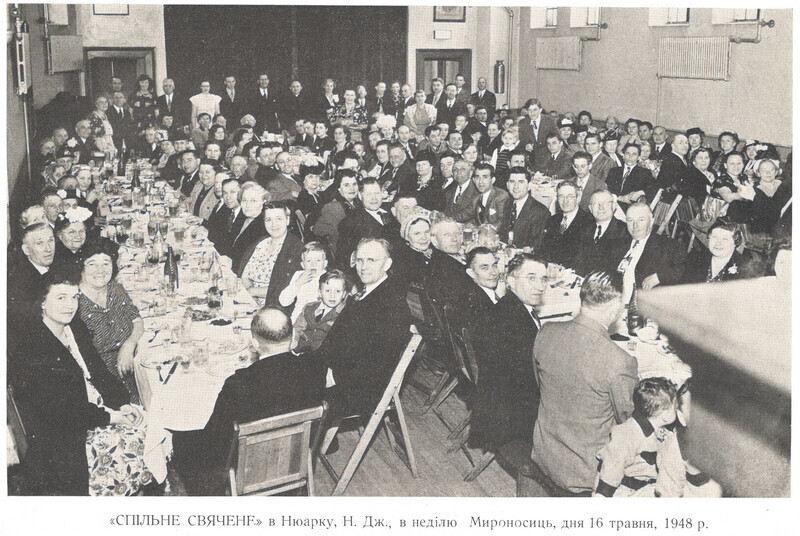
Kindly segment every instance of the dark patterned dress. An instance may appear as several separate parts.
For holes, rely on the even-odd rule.
[[[132,403],[140,403],[139,396],[133,373],[120,376],[117,367],[117,362],[119,348],[130,336],[133,330],[133,321],[141,317],[138,309],[134,304],[121,284],[112,279],[109,284],[106,308],[101,307],[81,292],[79,299],[79,307],[78,314],[92,335],[93,345],[109,371],[116,377],[120,378],[130,394]]]

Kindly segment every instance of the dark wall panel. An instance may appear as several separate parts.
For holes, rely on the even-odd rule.
[[[254,87],[258,74],[265,70],[270,75],[271,87],[282,92],[286,90],[293,76],[293,46],[296,42],[297,75],[307,90],[316,93],[326,77],[337,80],[337,91],[364,83],[370,92],[377,81],[405,80],[407,32],[407,7],[242,6],[168,5],[164,9],[168,72],[180,90],[189,95],[197,94],[201,80],[210,79],[213,93],[222,92],[224,75],[231,74],[237,77],[237,89],[242,90]]]

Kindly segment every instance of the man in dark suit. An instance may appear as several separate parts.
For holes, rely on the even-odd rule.
[[[432,105],[437,108],[437,112],[441,101],[445,98],[444,91],[444,81],[440,78],[436,78],[431,81],[432,93],[428,94],[425,102]]]
[[[475,117],[469,120],[467,127],[465,130],[466,134],[465,140],[468,145],[475,142],[474,134],[479,133],[480,135],[480,142],[484,147],[488,146],[488,141],[484,146],[484,142],[488,137],[488,127],[489,123],[487,110],[485,106],[481,105],[475,109]]]
[[[173,187],[181,193],[184,197],[188,197],[199,180],[198,172],[200,161],[197,151],[187,150],[180,155],[180,167],[183,172],[178,181]]]
[[[465,108],[470,99],[470,93],[469,88],[466,84],[466,80],[464,76],[459,72],[455,77],[454,81],[456,88],[456,98],[458,102],[462,104]]]
[[[476,351],[482,354],[484,349],[479,346],[482,342],[478,336],[486,321],[492,313],[494,306],[506,291],[505,284],[498,288],[499,277],[498,260],[491,250],[479,245],[468,252],[466,262],[466,273],[472,280],[474,284],[469,286],[465,294],[465,305],[460,316],[460,323],[468,329],[472,338]]]
[[[415,168],[407,161],[407,156],[405,151],[400,144],[395,143],[389,146],[389,162],[390,166],[378,177],[378,182],[383,188],[389,192],[396,192],[402,184],[406,190],[411,185],[415,184],[416,176]]]
[[[468,223],[473,222],[476,214],[475,207],[479,194],[472,180],[472,167],[470,163],[463,160],[460,160],[453,165],[453,176],[454,182],[444,190],[443,194],[444,198],[442,205],[444,214],[460,223]]]
[[[258,167],[255,176],[255,181],[264,188],[267,189],[269,184],[278,178],[281,175],[275,167],[276,158],[274,151],[269,147],[261,147],[258,151],[257,155]]]
[[[509,263],[507,269],[507,291],[494,307],[489,318],[484,321],[482,330],[478,330],[476,338],[482,342],[478,344],[479,383],[471,422],[470,441],[477,446],[494,449],[516,439],[530,441],[537,416],[539,401],[539,391],[533,369],[532,350],[541,325],[535,308],[541,304],[546,285],[547,270],[544,262],[529,254],[523,253],[515,256]]]
[[[553,119],[548,115],[542,113],[542,105],[538,99],[532,98],[527,101],[525,107],[528,113],[527,118],[523,118],[519,124],[519,138],[521,143],[529,153],[534,152],[536,148],[545,148],[547,137],[551,134],[558,134]]]
[[[553,262],[574,269],[581,243],[580,239],[586,227],[591,226],[592,218],[589,213],[581,210],[578,205],[578,188],[573,182],[565,181],[560,183],[557,189],[557,201],[559,208],[555,215],[550,217],[543,232],[542,245],[542,257],[549,262]]]
[[[283,100],[282,106],[279,114],[281,123],[284,129],[290,129],[298,119],[308,119],[310,112],[306,93],[303,92],[303,88],[299,80],[293,80],[290,85],[289,92]]]
[[[559,137],[557,133],[552,133],[547,136],[546,147],[537,148],[534,158],[534,171],[539,172],[547,176],[557,178],[564,179],[572,176],[572,163],[571,156],[565,148],[563,140]]]
[[[653,129],[652,140],[655,146],[653,153],[651,154],[651,158],[655,159],[662,160],[673,150],[667,140],[668,135],[666,129],[662,126],[657,126]]]
[[[227,458],[234,435],[233,422],[241,424],[318,406],[322,403],[325,379],[325,370],[320,361],[308,355],[295,355],[290,350],[292,339],[292,325],[286,314],[277,309],[265,308],[257,312],[251,323],[251,347],[258,355],[257,361],[248,367],[237,371],[227,379],[218,397],[211,417],[203,430],[173,433],[174,466],[186,486],[189,495],[223,495],[229,481],[225,473]]]
[[[410,314],[404,293],[387,273],[392,263],[389,243],[382,239],[369,239],[360,243],[356,252],[356,270],[362,289],[343,310],[316,354],[329,367],[334,385],[327,390],[325,398],[330,405],[329,416],[334,421],[348,415],[369,413],[373,411],[387,385],[402,352],[409,339]]]
[[[190,124],[190,115],[191,111],[189,99],[178,93],[175,92],[175,85],[173,79],[165,78],[162,84],[163,94],[157,98],[156,103],[157,108],[163,113],[171,112],[174,119],[174,125],[178,127],[183,127]]]
[[[112,127],[113,131],[112,138],[116,148],[120,152],[123,148],[123,139],[125,143],[125,148],[129,150],[135,148],[135,141],[136,137],[134,131],[135,130],[133,121],[132,112],[126,104],[126,100],[125,95],[121,92],[113,93],[112,100],[112,104],[106,112],[107,118]]]
[[[467,112],[465,104],[457,100],[457,86],[451,83],[446,85],[445,96],[438,101],[437,106],[437,123],[447,122],[452,132],[455,125],[455,118],[459,115],[467,116]]]
[[[538,333],[533,349],[534,369],[541,399],[534,429],[532,459],[557,486],[575,495],[590,496],[596,480],[598,461],[595,454],[609,442],[612,423],[622,424],[633,412],[632,394],[638,380],[636,360],[609,338],[608,328],[618,320],[624,308],[621,298],[622,287],[618,274],[600,273],[585,280],[580,292],[581,306],[579,315],[572,321],[547,323]]]
[[[641,203],[635,203],[628,208],[626,215],[628,231],[631,237],[628,250],[618,261],[617,271],[623,274],[624,293],[623,297],[626,304],[630,301],[635,289],[639,288],[649,290],[659,285],[674,285],[680,282],[685,268],[686,254],[685,248],[678,242],[666,236],[659,235],[653,232],[653,215],[648,205]]]
[[[161,150],[156,127],[152,126],[145,129],[144,138],[140,140],[139,144],[136,148],[138,157],[145,158],[152,164],[157,164],[163,154]]]
[[[239,202],[239,194],[241,190],[241,185],[236,179],[228,178],[222,181],[221,185],[220,206],[215,206],[210,217],[209,217],[206,225],[209,230],[208,238],[214,245],[220,255],[228,255],[229,239],[237,219],[241,219],[240,226],[244,219]]]
[[[476,117],[477,115],[477,109],[481,106],[485,107],[488,115],[488,119],[492,120],[494,116],[496,108],[496,95],[487,89],[487,81],[483,76],[477,79],[477,91],[471,95],[470,102],[476,105]]]
[[[93,157],[94,143],[94,139],[91,133],[91,129],[89,121],[84,119],[77,122],[75,126],[75,135],[68,139],[65,145],[73,154],[79,154],[78,164],[88,164]]]
[[[601,181],[606,182],[608,172],[617,165],[611,158],[602,152],[602,142],[599,134],[595,133],[589,133],[584,140],[584,147],[586,151],[591,157],[591,175]]]
[[[516,248],[529,248],[538,253],[541,247],[543,231],[550,217],[550,210],[529,195],[530,173],[522,167],[514,167],[509,170],[509,176],[507,184],[507,188],[512,198],[512,203],[502,227],[508,231],[508,237],[501,236],[501,240],[505,239]]]
[[[39,293],[44,287],[46,281],[50,276],[49,271],[54,259],[55,251],[55,240],[52,228],[46,223],[39,223],[27,226],[22,232],[21,254],[12,256],[9,260],[8,282],[9,320],[17,316],[28,319],[41,318],[41,309],[37,307]]]
[[[590,200],[593,193],[598,190],[606,190],[607,186],[605,182],[596,178],[592,170],[592,158],[590,154],[583,151],[578,151],[572,155],[572,170],[574,174],[574,178],[569,180],[574,180],[579,189],[579,205],[580,209],[588,213]]]
[[[401,88],[401,94],[397,108],[397,118],[398,124],[402,123],[405,111],[406,108],[415,104],[414,95],[414,90],[410,84],[403,84]]]
[[[278,106],[276,97],[269,88],[270,79],[266,73],[261,73],[258,78],[258,87],[251,94],[248,105],[249,111],[257,120],[257,125],[255,131],[260,134],[265,131],[272,133],[277,133],[280,129],[278,114]]]
[[[397,129],[397,143],[402,146],[402,147],[406,153],[406,157],[409,162],[414,162],[418,149],[418,145],[416,139],[411,134],[409,127],[405,125],[400,125]]]
[[[427,281],[427,288],[431,295],[440,305],[451,304],[458,311],[463,310],[466,298],[466,292],[470,287],[472,281],[466,273],[466,266],[464,261],[460,256],[460,252],[463,242],[463,233],[458,223],[449,218],[441,218],[435,222],[431,230],[431,242],[434,248],[431,258],[430,267],[431,278]]]
[[[473,175],[473,181],[478,192],[475,205],[475,221],[478,225],[487,224],[493,225],[501,236],[505,236],[508,232],[501,227],[505,221],[506,212],[510,210],[512,201],[507,192],[494,186],[495,180],[494,171],[491,165],[487,163],[480,163],[475,168]]]
[[[230,75],[224,78],[225,89],[221,94],[220,109],[220,113],[226,118],[230,125],[237,125],[243,114],[242,107],[243,109],[242,96],[235,90],[236,82],[236,78]]]
[[[371,113],[378,112],[382,114],[395,116],[396,112],[396,108],[393,100],[390,95],[386,95],[386,84],[383,82],[378,82],[375,87],[375,97],[368,97],[368,109]]]
[[[600,270],[608,272],[614,271],[617,266],[617,260],[623,256],[630,244],[630,238],[625,223],[614,217],[615,200],[608,190],[598,190],[591,195],[589,209],[594,221],[591,225],[586,225],[579,239],[578,255],[574,268],[579,275],[585,275],[593,271]]]
[[[623,166],[612,168],[608,173],[606,183],[610,192],[616,195],[623,208],[643,197],[648,200],[652,198],[658,187],[649,170],[638,165],[638,159],[640,152],[639,145],[629,144],[623,149]]]
[[[673,139],[670,154],[664,157],[662,163],[661,168],[656,180],[658,187],[664,189],[665,193],[670,192],[671,195],[661,197],[666,201],[670,201],[674,197],[674,193],[684,184],[686,176],[689,170],[689,164],[686,159],[689,149],[688,138],[682,134],[678,134]]]
[[[339,224],[339,237],[336,249],[341,268],[345,271],[349,271],[351,256],[360,241],[365,238],[381,238],[387,240],[393,247],[397,246],[400,238],[400,226],[396,219],[388,212],[381,207],[383,200],[383,192],[377,180],[370,178],[365,178],[359,186],[359,196],[362,202],[362,206],[346,217]]]

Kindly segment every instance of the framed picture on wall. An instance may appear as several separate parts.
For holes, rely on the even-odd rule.
[[[466,14],[466,7],[450,6],[434,6],[434,15],[433,22],[465,22]]]
[[[93,4],[93,15],[108,15],[125,16],[129,15],[129,4]]]

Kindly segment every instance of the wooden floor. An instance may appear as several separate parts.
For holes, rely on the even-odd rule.
[[[404,385],[401,396],[418,469],[418,478],[413,478],[409,469],[390,448],[383,427],[379,429],[345,493],[346,496],[387,496],[514,497],[516,488],[515,479],[494,461],[474,482],[464,482],[463,478],[473,468],[462,450],[446,453],[453,442],[447,439],[449,431],[433,411],[420,413],[427,395],[411,385]],[[337,437],[340,445],[339,451],[327,457],[338,472],[343,469],[359,438],[358,430],[340,431]],[[457,425],[467,413],[466,404],[454,393],[440,406],[441,414],[450,422]],[[317,464],[315,475],[317,495],[328,496],[333,490],[335,484],[321,464]],[[170,471],[170,489],[166,495],[186,495],[185,489],[176,474]],[[432,385],[438,378],[421,367],[414,372],[414,379],[423,384]],[[473,459],[477,461],[482,457],[482,451],[470,450]]]
[[[463,478],[473,468],[461,449],[447,455],[447,450],[454,443],[446,438],[450,432],[432,410],[423,415],[421,409],[426,396],[411,385],[404,385],[401,395],[414,453],[416,457],[419,477],[413,478],[408,468],[391,449],[382,427],[378,432],[346,491],[345,496],[439,496],[462,497],[468,496],[503,497],[514,497],[516,488],[515,480],[494,461],[474,482],[464,482]],[[341,473],[359,438],[358,430],[338,433],[340,448],[338,452],[328,457],[335,469]],[[468,413],[464,402],[453,393],[440,407],[441,412],[448,421],[456,425]],[[335,484],[320,463],[315,473],[315,480],[318,495],[330,495]],[[415,378],[430,385],[436,378],[422,369],[415,371]],[[483,454],[480,450],[470,450],[473,460],[479,460]]]

